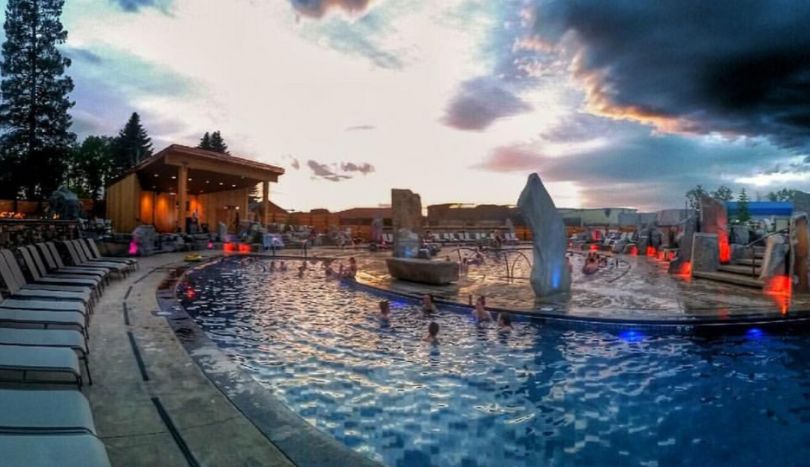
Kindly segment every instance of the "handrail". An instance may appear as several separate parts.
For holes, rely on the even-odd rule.
[[[788,228],[768,234],[756,240],[752,241],[742,247],[746,250],[750,248],[751,250],[751,276],[752,278],[756,277],[756,267],[754,246],[758,243],[762,242],[771,237],[777,235],[790,235],[790,229]]]

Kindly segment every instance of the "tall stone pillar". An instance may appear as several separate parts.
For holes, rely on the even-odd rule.
[[[704,195],[700,200],[701,213],[700,232],[717,235],[718,253],[720,263],[728,263],[731,258],[731,252],[729,242],[728,220],[726,207],[724,202]]]
[[[184,165],[178,166],[177,185],[177,206],[176,215],[178,228],[181,233],[185,233],[186,231],[187,201],[188,168]]]
[[[808,226],[808,214],[804,212],[800,212],[793,215],[791,230],[792,262],[791,266],[793,271],[792,275],[797,276],[799,280],[794,290],[799,293],[806,293],[810,292],[810,263],[809,259],[810,253],[810,232]]]
[[[392,201],[392,220],[394,232],[393,256],[398,257],[415,257],[419,246],[419,236],[421,235],[422,223],[422,209],[420,196],[407,189],[392,189],[391,193]]]

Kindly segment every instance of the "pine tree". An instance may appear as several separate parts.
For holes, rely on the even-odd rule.
[[[207,150],[211,150],[211,140],[209,132],[206,132],[201,139],[199,144],[198,144],[197,148]]]
[[[220,131],[216,131],[211,134],[210,141],[211,149],[212,151],[224,154],[230,154],[228,151],[228,147],[221,135]]]
[[[747,194],[744,188],[740,192],[737,203],[738,212],[737,213],[737,220],[742,223],[749,221],[751,218],[749,210],[749,199]]]
[[[152,147],[151,140],[140,122],[140,118],[137,112],[133,112],[129,120],[119,133],[115,141],[114,150],[114,175],[119,175],[137,164],[144,159],[152,155]]]
[[[71,118],[68,111],[74,104],[68,96],[73,89],[73,82],[64,72],[71,63],[70,59],[63,57],[56,45],[66,42],[67,34],[60,20],[64,0],[8,0],[4,25],[6,40],[2,47],[2,83],[0,87],[3,97],[0,107],[0,121],[2,153],[0,159],[3,171],[0,182],[4,194],[23,194],[28,197],[47,197],[63,179],[67,157],[76,137],[70,130]]]
[[[72,153],[70,177],[75,185],[75,192],[83,192],[85,196],[95,201],[101,198],[102,190],[112,175],[114,160],[114,139],[107,136],[88,136],[81,144],[75,148]]]

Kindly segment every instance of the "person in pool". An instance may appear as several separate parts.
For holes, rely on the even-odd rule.
[[[492,321],[492,317],[489,311],[486,310],[484,297],[479,297],[476,302],[475,307],[473,311],[473,315],[476,321],[480,323],[490,321]]]
[[[286,264],[285,261],[281,261],[280,263],[279,270],[283,272],[286,272],[287,270],[288,269]]]
[[[342,270],[341,277],[347,279],[354,279],[358,270],[356,259],[353,257],[349,257],[349,266]]]
[[[276,266],[275,261],[271,261],[270,266],[270,271],[273,272],[276,270]]]
[[[379,312],[378,317],[382,323],[390,323],[390,304],[388,300],[384,300],[379,302]]]
[[[438,345],[439,341],[437,336],[439,332],[440,328],[438,323],[434,321],[431,321],[428,327],[428,333],[423,337],[423,341],[429,343],[433,345]]]
[[[430,294],[423,295],[422,304],[420,310],[423,316],[432,316],[438,311],[436,306],[433,300],[433,296]]]
[[[511,316],[505,312],[501,312],[498,316],[498,332],[509,332],[513,330]]]

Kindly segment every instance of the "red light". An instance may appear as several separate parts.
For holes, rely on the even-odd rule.
[[[213,249],[214,246],[212,241],[209,241],[208,244],[207,248],[210,250]]]
[[[251,246],[250,244],[240,243],[239,246],[239,252],[242,253],[251,253]]]
[[[646,250],[646,255],[648,256],[652,256],[652,257],[656,256],[656,251],[654,247],[648,246]]]
[[[635,245],[631,245],[629,252],[630,255],[633,256],[637,256],[638,254],[638,247]]]
[[[592,251],[596,251],[598,249],[598,245],[596,244],[591,244],[589,248],[591,252]]]
[[[792,294],[792,282],[788,276],[773,276],[768,282],[763,289],[765,294],[769,295],[773,299],[782,315],[787,315]]]
[[[235,252],[236,250],[236,248],[233,243],[229,242],[227,242],[223,244],[223,251],[226,252]]]
[[[691,276],[692,270],[692,266],[690,261],[686,261],[681,264],[677,272],[675,273],[678,275],[687,276]]]
[[[191,288],[187,288],[185,294],[186,298],[189,300],[194,300],[196,296],[196,292]]]
[[[729,263],[731,254],[729,245],[728,240],[724,234],[719,237],[719,258],[721,263]]]

